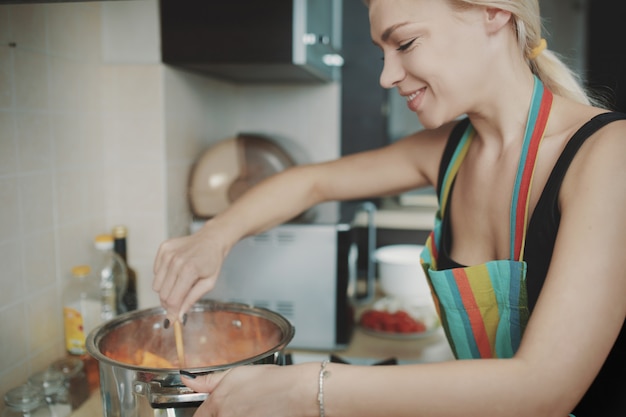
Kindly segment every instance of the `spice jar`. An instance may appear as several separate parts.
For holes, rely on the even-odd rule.
[[[69,401],[67,389],[65,385],[65,378],[62,372],[52,369],[48,369],[44,371],[36,373],[29,377],[28,383],[33,386],[43,388],[45,399],[52,412],[55,417],[67,417],[72,413],[72,408]]]
[[[84,369],[84,363],[79,357],[65,357],[53,362],[49,368],[62,373],[64,377],[65,388],[66,388],[69,398],[69,402],[73,410],[77,410],[88,398],[90,394],[88,382]]]
[[[12,389],[5,394],[4,399],[6,407],[2,415],[4,417],[51,417],[53,416],[45,400],[44,392],[43,388],[33,386],[28,384],[25,384]]]

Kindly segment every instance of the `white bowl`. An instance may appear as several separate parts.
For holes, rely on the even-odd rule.
[[[392,245],[382,247],[376,250],[375,254],[375,258],[378,265],[378,272],[379,284],[381,289],[385,295],[405,299],[415,300],[418,303],[426,303],[431,301],[431,295],[424,271],[420,263],[420,255],[425,246],[422,245]]]

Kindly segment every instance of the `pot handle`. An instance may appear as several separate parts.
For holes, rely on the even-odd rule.
[[[193,407],[197,407],[208,398],[208,393],[199,393],[192,390],[184,385],[179,381],[179,385],[171,384],[165,384],[154,380],[150,382],[134,381],[134,391],[136,395],[140,395],[146,397],[149,403],[153,409]]]

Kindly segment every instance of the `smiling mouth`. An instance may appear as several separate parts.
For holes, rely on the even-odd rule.
[[[417,112],[420,106],[422,101],[422,97],[425,93],[426,89],[426,87],[424,87],[420,89],[406,96],[405,96],[407,100],[407,105],[410,111]]]
[[[407,96],[406,97],[407,101],[410,102],[423,93],[424,89],[423,88]]]

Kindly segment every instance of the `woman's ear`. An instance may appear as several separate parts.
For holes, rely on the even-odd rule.
[[[511,19],[511,12],[502,9],[496,8],[485,8],[484,15],[486,28],[488,33],[492,34],[497,32],[504,27],[507,26]]]

